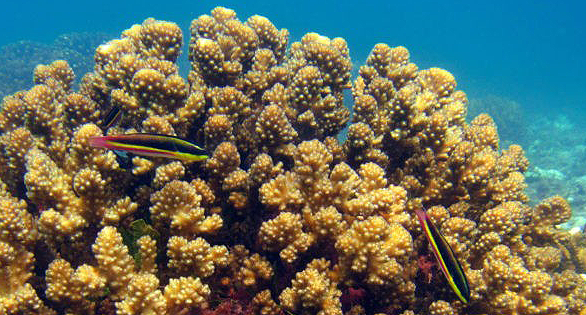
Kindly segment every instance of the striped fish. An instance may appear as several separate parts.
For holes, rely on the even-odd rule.
[[[113,106],[109,111],[106,116],[102,125],[104,130],[108,129],[116,123],[122,115],[122,112],[119,106]]]
[[[432,222],[430,218],[424,210],[418,209],[417,208],[416,213],[425,235],[432,248],[435,257],[452,290],[463,303],[467,304],[470,299],[470,291],[467,279],[462,267],[456,257],[452,249],[438,229]]]
[[[94,147],[104,148],[117,151],[130,153],[136,155],[154,157],[160,157],[190,161],[202,161],[209,157],[208,153],[201,147],[189,141],[173,136],[159,134],[139,133],[133,134],[126,134],[110,136],[104,136],[90,137],[89,144]]]

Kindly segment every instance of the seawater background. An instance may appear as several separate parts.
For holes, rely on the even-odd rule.
[[[149,17],[177,22],[184,30],[185,40],[189,38],[188,28],[191,20],[219,5],[234,9],[242,21],[254,14],[266,16],[279,28],[287,28],[291,33],[291,41],[299,40],[305,32],[316,32],[331,37],[343,37],[348,41],[356,71],[364,62],[373,45],[381,41],[392,46],[403,45],[411,51],[411,58],[420,68],[441,67],[453,73],[470,99],[470,116],[486,110],[494,117],[499,127],[503,149],[510,143],[522,143],[533,166],[526,175],[533,203],[556,192],[569,199],[573,205],[575,214],[570,226],[583,225],[586,221],[586,135],[583,121],[586,115],[586,24],[583,20],[586,3],[577,1],[442,1],[265,1],[134,1],[108,0],[80,2],[58,0],[50,1],[41,0],[15,1],[3,1],[0,13],[0,70],[0,81],[24,76],[18,89],[30,88],[32,75],[26,60],[33,51],[48,58],[61,56],[58,51],[63,48],[53,41],[61,35],[76,32],[92,32],[79,37],[80,44],[92,47],[109,38],[117,37],[122,30]],[[14,91],[0,89],[1,96]],[[92,57],[87,55],[87,66],[91,66]],[[184,60],[182,73],[189,71]],[[7,62],[18,57],[25,61]]]

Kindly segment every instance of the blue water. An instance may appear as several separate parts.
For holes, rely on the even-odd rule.
[[[290,29],[293,40],[298,39],[306,32],[313,31],[332,37],[341,36],[348,40],[355,65],[363,63],[370,49],[377,42],[406,46],[411,52],[413,61],[421,67],[439,66],[448,69],[457,77],[460,87],[473,97],[492,94],[515,100],[531,111],[552,112],[566,112],[583,117],[586,106],[586,24],[583,20],[586,4],[578,1],[482,1],[306,1],[190,1],[186,0],[164,1],[119,1],[107,0],[86,2],[30,0],[25,2],[19,1],[4,1],[0,15],[0,45],[24,39],[47,42],[64,33],[84,31],[100,31],[115,34],[135,23],[140,23],[147,17],[174,21],[187,30],[192,19],[209,12],[214,6],[221,5],[235,9],[242,20],[254,14],[266,15],[277,27]]]

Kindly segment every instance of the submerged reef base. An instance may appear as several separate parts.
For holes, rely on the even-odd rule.
[[[37,65],[43,63],[49,63],[57,59],[65,59],[73,70],[77,73],[85,73],[93,70],[93,52],[96,46],[104,42],[112,37],[104,33],[69,33],[58,36],[53,42],[48,44],[31,41],[21,41],[0,47],[0,98],[31,86],[31,74]],[[80,80],[75,80],[74,85],[77,86]]]
[[[192,21],[188,55],[192,68],[187,79],[180,77],[176,63],[184,37],[177,24],[149,19],[124,31],[120,37],[96,48],[94,72],[86,74],[78,91],[72,90],[73,72],[65,60],[36,67],[33,87],[4,98],[0,114],[0,314],[406,314],[586,314],[586,282],[580,274],[586,272],[586,241],[583,234],[572,234],[556,227],[570,218],[571,210],[564,198],[553,196],[530,208],[523,174],[529,165],[521,147],[514,144],[501,151],[495,125],[489,116],[481,114],[466,124],[467,98],[448,71],[437,68],[421,70],[410,60],[407,48],[376,44],[357,78],[352,81],[349,48],[344,40],[310,33],[288,46],[288,32],[258,15],[241,22],[232,10],[220,7]],[[207,161],[189,164],[166,159],[133,157],[129,167],[122,167],[113,152],[89,146],[89,137],[138,131],[179,136],[197,142],[212,153]],[[438,271],[414,211],[425,208],[458,257],[471,285],[470,303],[461,303]],[[110,109],[116,105],[124,113],[118,124],[106,131],[101,126]],[[343,90],[351,89],[354,102],[353,117],[343,103]],[[350,123],[346,142],[340,143],[336,135]]]

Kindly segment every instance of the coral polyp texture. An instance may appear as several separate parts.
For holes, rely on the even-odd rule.
[[[496,125],[488,115],[479,115],[466,124],[467,98],[450,72],[440,68],[420,69],[411,61],[407,48],[376,44],[356,78],[351,78],[350,50],[345,40],[309,33],[290,45],[288,30],[277,28],[269,19],[256,15],[241,21],[233,10],[218,7],[192,21],[188,52],[191,68],[187,78],[180,77],[177,64],[184,37],[176,23],[149,19],[124,31],[119,38],[98,46],[95,52],[95,72],[84,74],[79,90],[73,90],[74,73],[65,60],[36,67],[33,87],[3,98],[0,117],[0,314],[547,314],[586,314],[586,238],[557,228],[572,215],[567,201],[555,195],[529,207],[524,174],[529,164],[520,145],[500,148]],[[210,154],[209,160],[193,163],[157,158],[130,157],[121,160],[114,152],[88,145],[92,136],[145,132],[178,136],[202,145]],[[414,212],[423,208],[451,246],[468,278],[471,296],[466,305],[457,298],[441,273]],[[114,108],[121,110],[121,118],[108,129],[108,113]],[[353,96],[353,116],[344,101],[344,91]],[[337,137],[348,126],[347,140]]]

